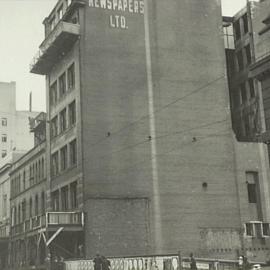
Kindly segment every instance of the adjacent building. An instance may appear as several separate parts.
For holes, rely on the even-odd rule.
[[[26,151],[33,147],[34,143],[33,136],[29,130],[29,117],[34,117],[38,114],[37,112],[23,111],[16,111],[16,83],[14,82],[6,83],[8,82],[0,82],[0,131],[1,135],[0,146],[0,161],[9,153],[15,150],[22,151]]]
[[[14,151],[9,153],[6,157],[1,160],[0,165],[0,265],[1,269],[7,268],[9,264],[9,247],[10,225],[10,182],[9,173],[13,162],[20,158],[25,152]]]
[[[46,238],[46,231],[40,231],[40,228],[47,227],[47,220],[52,217],[46,215],[47,195],[48,185],[47,187],[46,139],[45,141],[46,114],[40,113],[31,123],[31,130],[34,134],[35,139],[35,146],[19,159],[12,163],[9,171],[10,183],[10,210],[11,214],[10,231],[10,266],[16,269],[19,267],[27,267],[37,265],[44,264],[46,253],[45,251],[46,247],[42,234]]]
[[[246,6],[233,17],[223,17],[223,25],[225,41],[225,46],[227,61],[228,78],[233,129],[236,135],[237,140],[240,141],[252,142],[259,141],[260,134],[262,129],[262,121],[260,113],[260,99],[257,80],[249,77],[250,68],[255,59],[252,17],[251,17],[254,7],[257,3],[257,1],[248,1]]]

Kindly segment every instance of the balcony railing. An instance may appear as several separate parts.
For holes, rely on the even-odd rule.
[[[9,237],[9,233],[10,229],[9,231],[9,225],[7,224],[3,224],[5,225],[1,225],[0,228],[0,238],[5,238]]]
[[[44,228],[52,226],[78,226],[82,227],[84,224],[84,214],[81,212],[47,212],[47,213],[43,215],[35,216],[23,222],[24,223],[17,224],[11,228],[11,235],[13,236],[19,234],[25,233],[36,230],[42,228]],[[0,238],[1,236],[1,226],[0,228]]]
[[[60,21],[53,30],[46,38],[42,43],[37,54],[32,61],[30,65],[30,71],[33,73],[40,74],[44,75],[48,73],[51,69],[59,60],[59,56],[65,55],[65,53],[69,51],[72,46],[77,39],[80,33],[80,26],[77,24],[69,23],[62,21]]]
[[[83,213],[79,212],[48,212],[47,215],[47,224],[50,225],[83,225],[84,223]]]

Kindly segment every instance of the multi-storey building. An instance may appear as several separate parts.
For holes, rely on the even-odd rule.
[[[254,62],[254,49],[253,34],[251,18],[251,14],[255,4],[254,1],[248,1],[246,6],[233,17],[223,17],[223,25],[225,41],[225,47],[227,59],[228,79],[230,95],[230,99],[233,129],[236,135],[237,140],[242,141],[258,141],[261,130],[260,104],[259,101],[258,85],[256,80],[248,76],[251,64]]]
[[[9,235],[10,229],[10,181],[9,174],[12,163],[21,157],[25,152],[14,151],[9,153],[6,157],[1,160],[0,165],[0,265],[1,269],[5,269],[8,265],[9,261],[9,239],[10,233]]]
[[[167,1],[135,0],[125,1],[59,0],[44,22],[45,38],[31,66],[31,72],[46,75],[47,92],[47,161],[49,190],[47,194],[48,212],[53,211],[57,221],[65,216],[65,222],[56,222],[52,231],[48,232],[49,246],[46,252],[67,258],[78,256],[90,257],[98,252],[111,256],[161,253],[166,254],[181,249],[184,255],[192,251],[198,255],[231,258],[241,253],[251,252],[257,258],[266,258],[269,247],[269,173],[266,167],[265,148],[263,144],[242,144],[237,142],[232,131],[226,77],[224,48],[221,36],[222,23],[220,2],[211,0]]]
[[[45,129],[46,114],[40,113],[33,121],[32,119],[31,127],[36,139],[34,147],[19,159],[12,163],[9,173],[10,181],[10,210],[11,214],[10,233],[10,265],[15,268],[41,264],[45,259],[45,244],[42,237],[40,240],[41,232],[39,230],[43,224],[47,224],[47,220],[45,216],[46,210],[47,185],[46,152]]]
[[[26,151],[33,147],[34,143],[33,136],[29,131],[29,117],[34,117],[38,114],[37,112],[23,111],[16,111],[16,82],[5,83],[7,82],[0,82],[0,132],[1,139],[0,140],[0,160],[6,156],[9,153],[15,150]]]
[[[261,108],[261,112],[263,119],[262,133],[263,133],[262,139],[266,142],[269,142],[270,119],[269,108],[269,70],[269,46],[270,42],[269,27],[269,15],[270,5],[269,1],[262,1],[257,4],[253,10],[252,17],[253,32],[254,46],[255,60],[251,68],[250,77],[256,78],[259,83],[262,104]]]

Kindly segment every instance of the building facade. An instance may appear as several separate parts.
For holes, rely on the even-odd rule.
[[[27,267],[44,263],[46,254],[44,239],[40,239],[41,233],[39,230],[43,224],[47,224],[45,215],[47,202],[46,202],[48,186],[47,185],[46,152],[46,142],[44,139],[39,141],[37,139],[34,147],[19,159],[12,163],[9,174],[10,180],[10,211],[11,215],[10,230],[10,266],[16,269],[19,267]],[[41,134],[42,127],[46,126],[44,121],[41,120],[46,119],[46,115],[42,112],[31,125],[32,132]],[[43,128],[43,133],[45,136],[45,128]],[[34,137],[38,137],[36,133]]]
[[[10,225],[10,181],[9,174],[12,163],[21,157],[25,152],[13,151],[8,154],[0,163],[0,266],[2,270],[8,267],[10,258],[9,253],[9,247]]]
[[[227,60],[228,78],[233,129],[236,135],[237,141],[250,141],[252,142],[259,141],[259,137],[262,129],[262,121],[260,113],[260,99],[257,81],[253,78],[248,77],[251,64],[254,63],[255,58],[253,32],[251,15],[256,4],[254,1],[248,1],[246,6],[231,18],[223,17],[224,26],[225,48]]]
[[[0,161],[9,153],[15,150],[22,151],[26,151],[33,147],[34,143],[33,134],[30,133],[29,128],[29,117],[34,117],[38,114],[37,112],[23,111],[16,111],[16,82],[5,83],[7,82],[0,82],[0,109],[1,107],[0,116],[0,131],[1,135],[0,146]]]
[[[64,224],[56,224],[50,236],[52,246],[46,251],[69,258],[76,256],[91,257],[97,253],[113,256],[152,254],[165,254],[181,250],[185,256],[192,251],[198,256],[234,258],[242,252],[253,257],[266,259],[269,248],[269,176],[266,166],[268,162],[263,144],[242,144],[237,141],[232,130],[229,93],[226,78],[224,47],[222,38],[222,22],[220,2],[211,0],[125,1],[59,0],[44,22],[45,36],[38,53],[31,65],[31,72],[46,75],[47,93],[47,161],[49,190],[47,194],[48,212],[70,216]],[[249,86],[249,80],[245,79],[245,85]]]

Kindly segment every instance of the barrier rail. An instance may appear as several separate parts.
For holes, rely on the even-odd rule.
[[[111,264],[111,270],[171,270],[190,269],[190,259],[187,257],[180,259],[179,254],[164,256],[166,255],[150,256],[126,257],[118,258],[108,258]],[[224,260],[205,258],[196,258],[197,266],[198,270],[234,270],[239,269],[237,260]],[[94,265],[93,260],[86,260],[68,260],[64,262],[65,266],[65,270],[94,270]],[[254,262],[251,264],[258,264]],[[180,260],[181,262],[181,268],[180,265]],[[260,262],[260,264],[264,264]]]

